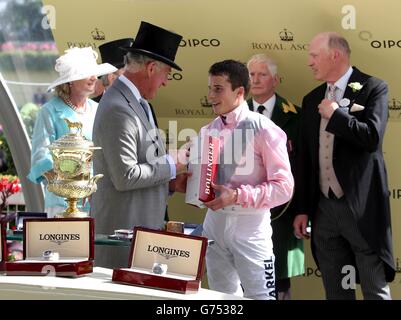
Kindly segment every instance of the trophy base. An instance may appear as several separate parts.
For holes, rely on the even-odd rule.
[[[89,216],[90,215],[86,212],[83,212],[79,211],[77,212],[71,213],[67,212],[63,212],[55,216],[55,218],[88,218]]]
[[[68,206],[65,210],[64,212],[60,212],[59,214],[54,217],[58,218],[88,218],[90,213],[86,212],[80,211],[77,206],[77,203],[78,199],[76,198],[67,198],[66,200],[68,204]]]

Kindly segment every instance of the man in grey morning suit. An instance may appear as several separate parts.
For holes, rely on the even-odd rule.
[[[166,204],[169,191],[169,184],[186,166],[185,160],[179,163],[177,153],[173,156],[167,154],[163,141],[155,125],[147,100],[154,98],[159,88],[167,85],[167,77],[172,68],[182,70],[173,62],[182,36],[142,21],[133,45],[127,48],[127,60],[124,74],[113,82],[101,99],[95,119],[93,134],[93,143],[103,149],[95,152],[93,161],[95,173],[101,173],[105,175],[98,184],[98,191],[93,195],[91,212],[95,220],[96,233],[105,234],[113,234],[116,229],[132,229],[135,225],[159,229],[163,227]],[[95,257],[95,265],[111,268],[128,266],[129,247],[111,246],[96,246]]]

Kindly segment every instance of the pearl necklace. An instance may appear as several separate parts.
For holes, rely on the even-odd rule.
[[[63,99],[66,104],[73,110],[78,113],[83,114],[85,113],[86,109],[86,101],[83,107],[78,107],[72,103],[70,99],[67,97],[66,97]]]

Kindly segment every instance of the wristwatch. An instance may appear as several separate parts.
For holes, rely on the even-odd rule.
[[[168,268],[167,264],[158,263],[154,263],[152,268],[152,272],[155,274],[162,275],[166,274]]]
[[[43,259],[49,261],[55,261],[59,260],[59,253],[51,250],[45,250],[42,255]]]

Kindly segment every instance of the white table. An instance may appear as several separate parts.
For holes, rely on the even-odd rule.
[[[95,267],[93,273],[79,278],[68,278],[49,276],[0,276],[0,300],[10,299],[17,300],[27,300],[31,299],[40,300],[61,300],[110,299],[114,300],[127,299],[142,300],[146,299],[161,300],[233,300],[244,299],[240,297],[206,289],[200,288],[198,292],[194,294],[182,294],[134,286],[118,284],[111,281],[112,273],[111,269]]]

